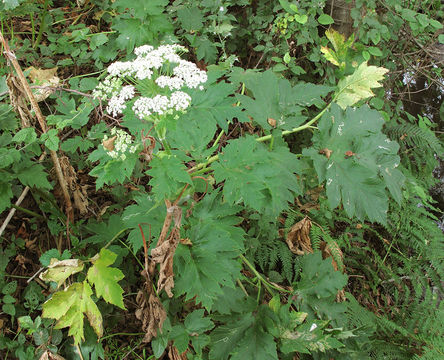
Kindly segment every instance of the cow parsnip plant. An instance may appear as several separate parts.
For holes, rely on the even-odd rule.
[[[316,168],[318,182],[327,188],[328,203],[333,210],[342,203],[349,216],[385,223],[389,195],[399,200],[402,175],[398,170],[397,144],[381,133],[382,120],[377,111],[358,105],[360,101],[372,95],[371,88],[378,87],[386,70],[362,63],[351,76],[342,79],[337,88],[303,83],[293,85],[270,71],[259,73],[222,65],[210,67],[206,72],[179,56],[185,49],[177,45],[163,45],[157,48],[146,45],[135,49],[135,60],[114,63],[108,67],[108,74],[94,90],[94,95],[106,103],[106,111],[118,121],[88,158],[96,165],[89,174],[95,176],[97,189],[139,179],[140,191],[135,204],[127,207],[121,217],[113,216],[106,231],[96,227],[94,239],[86,239],[86,243],[108,242],[110,230],[114,240],[128,229],[133,251],[138,251],[143,245],[139,228],[142,223],[149,224],[153,238],[160,236],[165,216],[179,210],[187,214],[175,222],[176,230],[185,241],[172,250],[173,266],[167,293],[175,301],[194,303],[202,308],[188,315],[183,324],[170,314],[169,320],[159,324],[157,335],[152,341],[154,356],[160,356],[170,340],[180,353],[187,351],[193,359],[199,359],[209,346],[211,359],[277,359],[280,354],[325,352],[330,349],[342,350],[347,339],[358,336],[351,327],[330,328],[330,324],[344,325],[338,320],[348,305],[332,303],[338,291],[344,287],[347,276],[336,271],[320,254],[309,256],[301,263],[303,277],[289,290],[277,287],[259,274],[244,255],[248,236],[240,226],[240,211],[249,211],[252,217],[263,218],[275,223],[282,212],[288,210],[295,196],[302,195],[314,173],[306,167]],[[92,297],[94,288],[96,297],[124,309],[123,291],[118,282],[124,275],[119,269],[110,267],[118,256],[104,247],[91,261],[84,281],[67,284],[43,305],[42,316],[57,319],[56,329],[68,327],[76,345],[84,339],[83,323],[85,314],[99,339],[103,335],[102,316]],[[68,277],[83,270],[85,260],[54,260],[40,278],[63,285]],[[262,286],[275,300],[263,306],[235,283],[250,281],[240,272],[242,262],[255,274],[258,301]],[[250,121],[263,131],[262,137],[247,134],[220,146],[219,142],[235,121]],[[304,130],[313,131],[313,145],[298,155],[289,151],[283,137]],[[279,292],[299,300],[281,306]],[[309,284],[314,281],[320,283],[313,290]]]

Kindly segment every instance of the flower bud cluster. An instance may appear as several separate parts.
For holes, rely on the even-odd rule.
[[[182,59],[178,54],[187,51],[184,47],[177,45],[162,45],[156,49],[148,44],[135,49],[136,58],[132,61],[122,62],[115,62],[108,67],[108,75],[105,79],[96,89],[93,94],[97,97],[108,100],[107,112],[115,116],[119,115],[126,107],[126,102],[139,95],[133,105],[132,110],[140,119],[153,120],[159,116],[176,112],[184,112],[191,105],[191,97],[183,90],[198,88],[203,91],[203,85],[207,80],[206,72],[199,69],[195,64]],[[143,88],[151,88],[150,97],[145,96]],[[141,89],[142,94],[136,94],[136,89]],[[143,87],[136,86],[143,81]],[[126,83],[134,84],[122,86]],[[151,85],[147,86],[147,80]],[[153,91],[155,95],[151,96]]]
[[[106,134],[104,137],[102,143],[109,156],[115,159],[125,160],[127,152],[131,153],[135,153],[137,149],[137,145],[133,145],[132,139],[130,135],[123,130],[114,128],[111,129],[111,133],[112,137],[110,139]]]

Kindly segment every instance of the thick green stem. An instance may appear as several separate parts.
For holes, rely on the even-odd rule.
[[[309,128],[313,128],[312,124],[316,122],[330,107],[334,100],[328,104],[322,111],[313,118],[306,123],[298,127],[291,130],[287,130],[282,132],[282,136],[284,136],[298,132]],[[205,162],[199,164],[187,170],[189,173],[194,175],[198,171],[200,171],[219,159],[219,155],[215,155],[211,157]],[[257,138],[256,141],[260,142],[264,142],[272,139],[272,134]]]

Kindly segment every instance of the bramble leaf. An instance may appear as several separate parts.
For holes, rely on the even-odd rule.
[[[52,298],[43,304],[43,310],[42,317],[51,318],[58,320],[54,329],[61,329],[66,327],[70,328],[68,334],[74,337],[74,343],[79,344],[81,340],[85,340],[83,327],[84,313],[88,318],[89,322],[98,336],[101,337],[103,333],[102,318],[101,313],[91,298],[92,293],[91,286],[85,281],[81,283],[75,283],[63,291],[59,291],[53,294]]]
[[[388,72],[388,69],[374,66],[368,66],[367,62],[363,62],[355,71],[354,73],[340,80],[338,84],[338,89],[335,95],[335,101],[340,107],[344,109],[348,106],[352,106],[361,100],[374,96],[374,94],[370,89],[380,87],[383,85],[378,82],[384,79],[384,74]]]
[[[338,206],[341,201],[348,216],[355,216],[362,220],[367,216],[371,221],[386,222],[386,213],[388,209],[388,199],[385,188],[389,190],[394,199],[399,202],[401,201],[401,190],[405,176],[397,168],[400,160],[397,154],[399,147],[397,143],[388,139],[381,131],[384,121],[378,112],[366,106],[356,109],[348,108],[345,112],[337,106],[333,106],[319,121],[319,132],[313,137],[314,147],[304,150],[303,154],[309,156],[313,160],[320,184],[326,179],[326,188],[329,204],[332,209]]]
[[[97,297],[101,297],[102,296],[105,301],[121,308],[121,309],[125,309],[123,302],[123,290],[117,282],[125,277],[120,269],[108,267],[113,264],[117,257],[117,255],[107,249],[102,248],[99,254],[96,255],[92,260],[94,265],[89,268],[87,276],[88,281],[94,286]]]
[[[259,211],[268,211],[274,216],[278,216],[280,212],[288,207],[288,201],[292,201],[293,193],[300,194],[301,192],[295,173],[299,172],[299,161],[295,155],[289,152],[286,146],[277,146],[270,152],[265,145],[256,141],[252,136],[231,140],[221,153],[219,162],[213,164],[215,177],[218,182],[225,181],[223,191],[225,200],[232,204],[243,202],[247,206]]]

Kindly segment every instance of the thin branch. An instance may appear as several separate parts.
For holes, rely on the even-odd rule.
[[[28,98],[34,111],[41,128],[44,133],[48,132],[48,128],[45,119],[28,83],[19,64],[15,55],[9,47],[8,41],[4,38],[2,33],[0,30],[0,41],[2,42],[4,49],[4,54],[13,66]],[[69,240],[69,223],[74,221],[74,213],[73,208],[68,190],[68,186],[65,178],[63,174],[59,159],[57,155],[56,151],[50,150],[50,155],[53,162],[59,183],[65,200],[67,216],[67,237]]]

